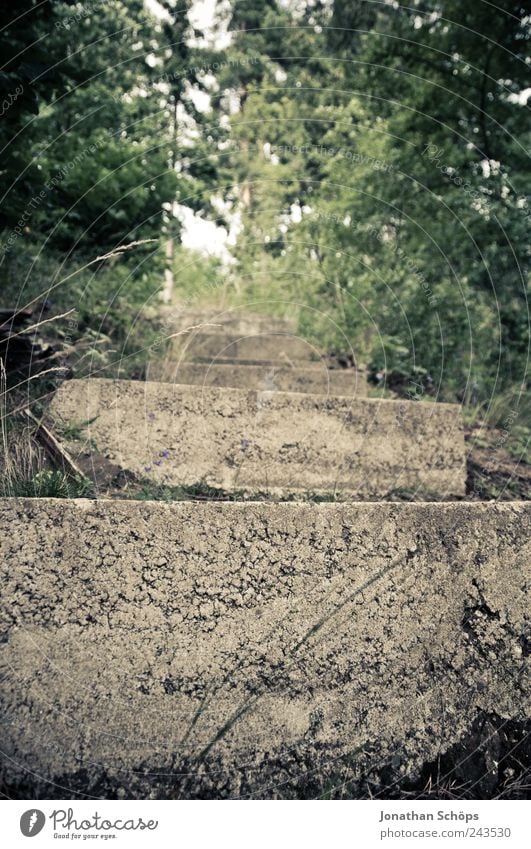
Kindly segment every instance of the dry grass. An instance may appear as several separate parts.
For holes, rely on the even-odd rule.
[[[14,494],[17,490],[20,481],[30,481],[40,472],[45,469],[46,463],[43,451],[34,439],[33,426],[20,426],[8,409],[7,377],[3,362],[0,358],[0,428],[1,438],[0,467],[0,491],[3,496]]]

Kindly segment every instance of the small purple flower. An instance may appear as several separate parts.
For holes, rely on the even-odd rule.
[[[154,463],[154,465],[160,467],[162,463],[162,461],[160,460],[155,460]]]
[[[153,412],[149,412],[148,415],[148,419],[153,420],[155,419],[155,414]]]
[[[145,466],[144,469],[145,472],[150,472],[151,470],[151,466]]]
[[[250,445],[249,440],[246,439],[242,439],[241,442],[241,448],[242,452],[245,452],[249,446]]]
[[[169,458],[170,454],[169,450],[165,449],[166,450],[161,451],[159,455],[160,457],[165,458]]]

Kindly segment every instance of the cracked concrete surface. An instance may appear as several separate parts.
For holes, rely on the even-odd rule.
[[[397,776],[410,775],[462,737],[480,710],[521,719],[530,707],[526,673],[531,505],[527,503],[379,504],[216,504],[65,501],[12,499],[0,501],[1,526],[13,532],[2,537],[1,661],[3,680],[3,776],[6,787],[30,785],[33,796],[67,798],[71,794],[139,798],[287,798],[321,794],[347,774],[353,788],[363,775],[390,767]]]
[[[49,410],[58,425],[91,421],[85,430],[85,453],[90,453],[90,443],[111,462],[138,475],[173,485],[204,484],[226,490],[266,491],[280,495],[292,492],[334,492],[358,498],[385,498],[400,490],[416,491],[420,499],[428,493],[439,498],[465,495],[465,463],[463,429],[458,405],[347,398],[265,391],[255,392],[234,389],[98,379],[68,381],[57,391]],[[84,449],[81,443],[68,444],[73,455]]]

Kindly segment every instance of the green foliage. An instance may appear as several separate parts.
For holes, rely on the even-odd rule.
[[[6,480],[0,478],[0,497],[46,498],[81,498],[90,496],[92,491],[91,482],[87,479],[70,476],[58,470],[41,470],[32,479],[17,478]]]
[[[88,375],[142,378],[153,346],[162,343],[163,331],[158,307],[164,261],[159,244],[139,245],[130,252],[86,267],[87,260],[80,255],[65,259],[59,254],[34,248],[35,253],[25,251],[11,255],[5,265],[3,300],[6,305],[34,305],[36,321],[52,314],[65,316],[42,329],[48,333],[48,341],[64,354],[63,362],[73,369],[76,378]],[[39,305],[47,308],[45,313]]]
[[[68,441],[78,441],[84,438],[84,432],[87,427],[95,421],[98,417],[96,416],[79,423],[73,421],[65,423],[62,429],[62,438]]]
[[[32,217],[32,225],[57,247],[74,251],[94,245],[100,252],[119,243],[159,235],[165,206],[173,201],[178,185],[177,176],[170,166],[170,139],[167,131],[168,111],[155,105],[146,98],[152,84],[153,71],[146,61],[150,37],[150,21],[140,3],[120,2],[100,5],[94,14],[82,13],[77,21],[65,9],[62,24],[49,38],[51,43],[68,41],[69,47],[64,66],[71,88],[52,108],[44,111],[37,123],[35,152],[47,191],[46,198]],[[75,49],[70,43],[75,36]]]
[[[300,303],[300,331],[315,342],[354,351],[373,370],[413,377],[420,369],[432,379],[440,399],[478,403],[526,380],[528,341],[529,203],[525,195],[528,122],[520,94],[529,86],[524,58],[531,31],[520,3],[508,0],[494,7],[440,0],[427,8],[423,0],[414,0],[408,7],[337,0],[332,4],[266,4],[261,18],[254,3],[233,5],[238,35],[234,48],[242,63],[239,112],[230,119],[232,137],[240,144],[231,167],[239,193],[230,193],[244,224],[235,252],[234,290],[241,299],[253,299],[260,288],[272,301]],[[274,11],[280,17],[287,15],[291,25],[275,34],[275,53],[264,30],[245,32]],[[257,57],[253,75],[243,60]],[[292,214],[294,204],[300,211],[297,220]],[[266,151],[276,145],[275,159]],[[300,43],[293,49],[294,31]]]
[[[28,203],[42,187],[43,181],[37,165],[31,161],[35,120],[41,106],[64,92],[67,84],[62,65],[68,48],[65,42],[54,42],[52,47],[47,37],[57,21],[58,6],[71,6],[73,1],[59,4],[53,0],[42,0],[38,4],[31,0],[13,0],[0,6],[0,53],[3,68],[0,72],[0,155],[1,159],[0,176],[0,227],[14,226]]]
[[[31,89],[31,109],[22,96],[6,111],[3,137],[14,157],[3,159],[1,176],[7,191],[4,208],[10,214],[0,222],[1,301],[4,306],[44,305],[40,318],[69,312],[68,317],[47,329],[50,342],[61,348],[77,376],[92,373],[142,378],[153,346],[161,344],[161,326],[157,306],[165,267],[164,240],[177,237],[181,228],[172,213],[175,201],[183,201],[200,213],[210,209],[210,188],[216,172],[206,153],[211,142],[203,136],[202,119],[191,98],[191,86],[203,87],[199,68],[213,52],[197,44],[198,34],[189,24],[187,3],[162,3],[168,18],[156,19],[141,0],[119,0],[113,3],[84,4],[47,0],[40,4],[19,1],[1,13],[6,29],[0,41],[10,74],[23,74],[7,35],[36,63],[44,50],[48,70]],[[158,243],[135,247],[134,254],[93,262],[119,245],[151,238]]]
[[[528,19],[520,2],[462,4],[459,0],[412,0],[407,6],[355,0],[245,1],[218,4],[232,38],[223,52],[190,24],[189,3],[163,0],[164,18],[151,15],[141,0],[122,0],[92,8],[70,2],[18,0],[0,13],[0,46],[6,59],[0,89],[25,88],[3,116],[0,139],[6,147],[0,177],[5,193],[0,235],[3,296],[6,304],[47,296],[56,312],[75,309],[75,328],[61,328],[79,368],[104,369],[113,361],[121,375],[142,376],[148,352],[161,334],[155,306],[166,262],[159,247],[140,247],[132,257],[96,265],[62,284],[74,269],[119,244],[149,237],[174,245],[181,229],[172,212],[177,201],[222,224],[237,216],[242,224],[230,267],[174,247],[173,264],[179,297],[191,302],[254,303],[263,311],[299,311],[301,332],[317,344],[350,350],[374,371],[413,379],[421,372],[433,382],[439,398],[476,405],[525,384],[528,338],[529,202],[525,194],[529,129],[522,94],[528,86],[525,58],[530,36]],[[196,102],[198,92],[208,92],[212,109],[200,112]]]
[[[203,303],[210,305],[214,304],[223,299],[225,284],[225,278],[223,274],[220,261],[215,257],[203,255],[196,251],[189,250],[181,246],[176,252],[174,259],[174,271],[176,294],[180,303],[199,306]]]

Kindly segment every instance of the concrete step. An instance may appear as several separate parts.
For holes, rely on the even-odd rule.
[[[192,327],[206,323],[214,326],[204,328],[203,332],[215,332],[224,331],[238,334],[283,333],[294,333],[296,329],[296,322],[290,319],[262,315],[236,309],[197,309],[173,307],[169,307],[162,311],[167,323],[171,324],[175,330],[179,330]]]
[[[90,421],[84,431],[87,442],[68,442],[71,453],[96,449],[111,462],[142,477],[174,485],[202,483],[228,491],[268,492],[276,494],[333,492],[358,498],[386,498],[403,489],[415,491],[420,499],[428,493],[439,498],[465,495],[464,438],[459,406],[452,405],[336,397],[265,391],[253,392],[235,389],[117,380],[93,379],[64,382],[49,407],[58,427]]]
[[[299,392],[303,393],[363,397],[367,396],[368,386],[365,373],[351,369],[328,369],[323,365],[319,368],[307,368],[272,365],[243,365],[236,361],[221,364],[217,361],[209,364],[183,362],[178,364],[168,363],[161,368],[157,363],[149,370],[148,379],[153,380],[159,379],[174,383],[247,389],[246,390]]]
[[[29,787],[29,798],[71,798],[72,794],[137,798],[285,798],[316,796],[347,780],[353,797],[364,776],[413,777],[420,767],[457,743],[480,711],[522,720],[529,706],[522,641],[528,607],[524,577],[530,559],[531,503],[383,504],[206,504],[4,499],[0,501],[1,552],[0,671],[2,678],[2,776],[4,789]]]
[[[267,360],[301,364],[300,361],[321,362],[321,353],[315,347],[300,337],[291,334],[267,333],[244,335],[237,333],[208,333],[197,331],[174,339],[173,348],[175,359],[192,360],[199,357],[203,361],[210,360],[215,361],[219,358],[237,360]]]

